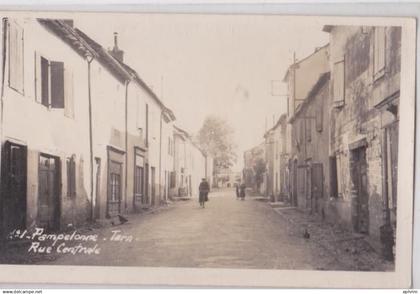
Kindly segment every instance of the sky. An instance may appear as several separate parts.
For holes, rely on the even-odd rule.
[[[233,169],[239,171],[243,165],[243,152],[261,143],[266,129],[271,127],[281,114],[286,112],[286,85],[282,81],[287,69],[292,62],[294,51],[298,60],[314,52],[316,47],[320,47],[328,43],[328,34],[322,31],[322,24],[316,18],[300,19],[275,15],[156,14],[125,14],[120,17],[103,13],[94,16],[82,15],[76,19],[74,25],[89,35],[106,48],[113,47],[113,33],[118,31],[118,46],[125,52],[124,62],[133,67],[169,108],[173,110],[177,118],[175,124],[193,134],[198,132],[206,116],[216,115],[225,119],[234,129],[237,148],[238,162]]]

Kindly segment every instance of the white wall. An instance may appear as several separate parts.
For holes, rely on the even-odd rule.
[[[28,149],[28,172],[27,195],[28,207],[27,214],[29,223],[37,217],[38,180],[38,157],[40,152],[60,157],[62,165],[62,206],[63,213],[67,213],[66,209],[66,173],[65,158],[75,154],[77,175],[76,181],[77,189],[77,201],[88,201],[90,186],[89,178],[80,175],[89,175],[89,152],[88,141],[89,137],[87,125],[88,120],[87,91],[87,64],[85,60],[61,40],[51,33],[36,20],[27,18],[10,19],[17,22],[24,30],[24,93],[19,93],[8,86],[8,73],[9,65],[7,60],[4,96],[3,141],[10,140],[26,145]],[[73,73],[74,118],[65,116],[63,109],[50,109],[35,100],[35,52],[53,61],[60,61],[64,62],[65,71]]]

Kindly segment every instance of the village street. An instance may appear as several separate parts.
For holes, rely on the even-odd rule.
[[[376,265],[372,260],[363,260],[363,254],[358,254],[357,260],[349,259],[345,252],[331,251],[320,244],[314,238],[306,239],[301,235],[302,228],[290,222],[279,214],[266,201],[261,201],[261,197],[248,197],[243,201],[237,200],[233,190],[212,193],[205,209],[200,208],[195,199],[176,202],[169,207],[156,212],[144,215],[132,215],[126,224],[99,229],[99,246],[102,252],[98,255],[56,255],[48,261],[39,261],[44,264],[77,265],[147,266],[190,267],[255,268],[268,269],[332,269],[353,270],[358,269],[373,270]],[[131,242],[121,242],[108,240],[114,230],[121,230],[121,234],[136,238]]]

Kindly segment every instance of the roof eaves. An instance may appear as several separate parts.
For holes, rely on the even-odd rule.
[[[163,110],[163,111],[167,113],[171,120],[175,122],[176,118],[172,110],[165,106],[161,100],[159,98],[147,84],[143,81],[135,70],[128,65],[120,61],[118,61],[125,69],[131,73],[134,78],[134,81],[141,87],[145,89],[148,94],[152,96],[152,97],[159,105]]]
[[[37,18],[37,21],[48,30],[54,34],[64,42],[66,43],[81,56],[85,58],[89,56],[97,57],[96,51],[88,44],[76,33],[74,29],[61,20],[57,19]]]
[[[102,47],[102,46],[87,35],[82,31],[76,27],[75,32],[82,38],[95,50],[98,55],[97,60],[103,65],[117,78],[122,82],[128,81],[133,79],[132,75],[121,65],[119,61],[115,59],[112,55],[108,53],[106,49]]]
[[[322,29],[322,31],[329,33],[333,30],[334,26],[332,25],[324,25]]]

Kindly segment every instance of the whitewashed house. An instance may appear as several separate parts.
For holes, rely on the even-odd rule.
[[[70,45],[57,36],[42,20],[27,18],[4,18],[2,24],[2,50],[1,133],[2,157],[1,194],[0,199],[2,232],[6,234],[12,229],[36,226],[42,226],[51,230],[82,222],[89,217],[91,207],[89,173],[89,132],[87,127],[89,118],[88,93],[88,61],[94,53],[88,46],[75,37]],[[60,25],[64,25],[64,21],[57,21]]]

